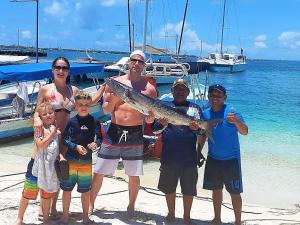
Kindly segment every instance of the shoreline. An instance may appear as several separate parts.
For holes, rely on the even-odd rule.
[[[270,180],[262,185],[261,181],[265,179],[265,174],[261,172],[263,170],[257,161],[252,162],[245,159],[242,165],[243,173],[244,193],[242,193],[242,197],[243,201],[249,204],[272,208],[283,208],[293,210],[299,208],[299,203],[296,196],[294,194],[298,180],[293,180],[294,186],[290,188],[292,192],[282,191],[282,188],[279,188],[277,182],[272,182],[275,177],[283,173],[280,168],[273,168],[273,174],[270,173]],[[26,142],[20,145],[20,141],[15,143],[15,145],[9,145],[1,147],[0,157],[5,159],[0,164],[0,174],[6,174],[23,173],[26,171],[26,167],[30,157],[32,142],[29,137]],[[160,164],[158,159],[148,159],[144,161],[144,175],[140,177],[141,181],[141,186],[145,186],[153,188],[157,188],[159,176],[159,168]],[[197,187],[198,195],[202,196],[211,197],[211,191],[205,190],[202,188],[202,184],[204,172],[204,166],[198,169],[199,177]],[[120,167],[115,171],[115,176],[127,179],[123,169]],[[230,195],[224,190],[224,201],[230,201]],[[93,157],[94,164],[96,159],[96,154]],[[25,149],[21,152],[19,151]]]
[[[167,213],[167,209],[164,195],[156,189],[144,186],[140,189],[136,205],[136,210],[134,218],[130,220],[127,219],[127,214],[126,209],[128,202],[127,180],[117,176],[113,177],[105,177],[103,185],[95,204],[95,211],[91,217],[96,223],[111,224],[165,224],[164,219]],[[300,224],[300,209],[289,209],[269,208],[253,205],[243,204],[243,209],[242,220],[248,225],[260,224],[264,225],[295,224]],[[1,224],[12,224],[17,217],[18,204],[23,187],[24,174],[1,178],[0,187],[1,196],[0,199],[0,218]],[[193,220],[194,224],[204,225],[208,225],[213,216],[213,209],[210,197],[202,196],[198,196],[194,200],[191,212],[191,217]],[[81,218],[81,207],[80,196],[75,189],[72,193],[72,200],[70,209],[71,215],[69,224],[80,224]],[[37,201],[31,201],[25,214],[24,221],[25,224],[42,224],[37,220],[39,204],[39,197]],[[222,218],[223,224],[228,225],[235,221],[233,211],[229,202],[224,202],[222,209]],[[183,224],[183,215],[182,200],[180,190],[177,190],[176,207],[176,220],[173,224]],[[62,210],[61,193],[60,192],[57,208],[60,212]],[[57,224],[57,221],[51,221],[50,224]],[[4,173],[0,172],[0,177]]]

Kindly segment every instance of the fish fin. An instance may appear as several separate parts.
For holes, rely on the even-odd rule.
[[[215,143],[215,142],[212,136],[212,129],[216,127],[217,126],[219,122],[223,121],[223,119],[211,119],[213,120],[208,120],[207,122],[207,126],[205,130],[205,132],[206,136],[210,139],[213,144]]]

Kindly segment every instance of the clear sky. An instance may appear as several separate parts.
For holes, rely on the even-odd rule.
[[[65,48],[128,51],[128,35],[127,0],[39,0],[39,42],[41,47],[58,47]],[[299,17],[300,7],[300,0],[227,0],[227,10],[225,19],[224,40],[224,48],[239,53],[241,48],[245,49],[244,53],[248,58],[265,59],[290,59],[300,60],[300,21]],[[219,46],[221,33],[222,0],[189,0],[186,21],[180,53],[200,55],[204,56],[213,51]],[[180,33],[185,4],[186,0],[151,0],[149,9],[147,43],[160,48],[176,49],[176,38]],[[20,45],[35,46],[36,6],[36,1],[17,3],[6,0],[0,0],[0,44],[18,44],[18,28]],[[132,24],[134,24],[135,44],[141,46],[143,29],[145,0],[130,0]]]

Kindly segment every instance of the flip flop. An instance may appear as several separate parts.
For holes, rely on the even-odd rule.
[[[69,177],[69,165],[67,160],[63,160],[59,161],[57,160],[55,163],[55,168],[57,175],[58,178],[61,183],[63,180],[67,180]]]

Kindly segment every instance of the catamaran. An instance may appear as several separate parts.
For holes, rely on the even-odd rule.
[[[223,7],[222,28],[221,37],[220,52],[218,52],[210,53],[208,57],[206,58],[202,58],[198,60],[198,64],[203,67],[208,67],[209,71],[222,72],[231,72],[229,73],[245,71],[246,67],[246,57],[243,53],[243,49],[241,47],[241,54],[239,55],[235,55],[237,54],[231,52],[223,51],[224,29],[225,20],[226,4],[226,0],[224,0]]]

